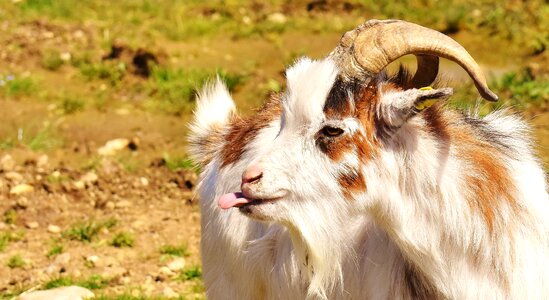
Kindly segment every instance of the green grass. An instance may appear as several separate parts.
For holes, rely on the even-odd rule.
[[[162,254],[175,256],[182,257],[187,256],[189,255],[188,250],[188,248],[186,244],[182,244],[178,245],[165,245],[160,248],[159,251]]]
[[[20,75],[9,74],[2,77],[0,74],[0,93],[2,93],[7,97],[16,97],[29,96],[33,93],[38,89],[38,85],[34,79],[27,75],[26,76]]]
[[[60,254],[64,252],[64,246],[58,243],[56,243],[51,246],[46,255],[49,258],[51,258]]]
[[[23,258],[20,254],[16,254],[16,255],[11,256],[8,260],[6,264],[8,267],[12,269],[17,268],[22,268],[25,266],[25,262]]]
[[[100,233],[103,228],[109,229],[117,225],[117,220],[113,218],[98,222],[93,220],[84,222],[80,222],[75,224],[69,229],[67,231],[63,232],[63,236],[69,239],[74,240],[86,242],[90,242],[94,240]]]
[[[110,280],[96,274],[93,274],[86,278],[80,279],[74,279],[70,277],[64,277],[64,276],[52,279],[42,285],[44,289],[51,289],[66,286],[77,285],[89,289],[93,290],[100,289],[107,287],[110,282]]]
[[[55,50],[46,50],[42,55],[41,64],[43,68],[51,71],[55,71],[59,69],[64,63],[59,52]]]
[[[62,99],[59,106],[62,113],[65,114],[71,114],[76,112],[83,111],[85,108],[85,103],[82,99],[75,97],[64,96]]]
[[[119,84],[126,73],[126,64],[112,61],[111,62],[91,63],[84,63],[79,66],[81,74],[88,80],[103,80],[109,83],[113,87]]]
[[[4,251],[10,242],[16,242],[20,240],[21,240],[24,235],[24,232],[20,232],[16,233],[11,231],[3,231],[5,232],[0,232],[0,252]]]
[[[118,248],[129,247],[133,247],[134,245],[135,239],[134,235],[128,232],[121,232],[117,234],[116,234],[114,238],[112,239],[110,244],[115,247]]]
[[[490,88],[500,97],[497,103],[490,103],[482,102],[478,112],[482,115],[485,115],[491,111],[504,107],[512,107],[519,110],[534,109],[547,109],[549,102],[549,76],[538,75],[537,77],[533,75],[529,69],[523,69],[516,72],[508,72],[493,80],[489,84]],[[450,103],[458,108],[467,109],[473,107],[477,99],[479,99],[478,92],[471,83],[466,86],[462,87],[456,89],[456,94],[451,98]]]
[[[17,211],[14,209],[9,209],[5,211],[4,216],[4,223],[9,224],[14,224],[17,219]]]
[[[194,168],[195,166],[194,162],[189,158],[185,156],[171,156],[167,154],[164,154],[163,157],[164,160],[167,168],[173,171],[178,170],[189,170]]]
[[[43,151],[52,149],[57,148],[63,145],[63,141],[57,134],[54,128],[50,125],[46,125],[35,132],[23,130],[23,137],[21,143],[26,146],[30,149],[34,151]]]
[[[179,279],[184,280],[192,280],[200,278],[202,275],[201,269],[199,266],[195,266],[190,268],[189,268],[182,271],[178,277]]]

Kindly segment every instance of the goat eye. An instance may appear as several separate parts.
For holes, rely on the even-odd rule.
[[[340,135],[343,134],[344,130],[340,128],[328,126],[325,126],[321,131],[323,135],[330,137],[335,137]]]

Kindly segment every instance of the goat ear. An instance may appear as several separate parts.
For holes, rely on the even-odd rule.
[[[448,88],[434,89],[430,87],[424,87],[426,88],[415,89],[417,88],[400,91],[391,91],[382,95],[378,113],[379,120],[383,122],[391,128],[399,128],[412,117],[427,108],[431,106],[438,101],[447,98],[453,94],[452,88]]]

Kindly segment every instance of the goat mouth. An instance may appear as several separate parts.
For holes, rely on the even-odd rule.
[[[218,200],[218,204],[220,208],[224,209],[228,209],[234,207],[239,208],[242,212],[249,211],[250,206],[251,207],[273,202],[281,198],[264,199],[254,198],[250,198],[243,195],[243,193],[229,193],[221,196]]]

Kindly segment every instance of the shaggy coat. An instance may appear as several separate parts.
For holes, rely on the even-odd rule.
[[[540,299],[549,297],[549,200],[544,173],[532,151],[529,127],[515,115],[500,110],[481,118],[466,115],[445,107],[443,100],[451,95],[452,89],[406,89],[408,76],[403,72],[392,78],[381,75],[361,81],[343,81],[334,63],[329,58],[317,61],[302,59],[287,70],[287,89],[283,94],[273,97],[253,117],[239,117],[228,91],[219,80],[205,87],[200,94],[190,141],[192,155],[203,167],[199,192],[202,215],[202,250],[204,277],[208,298],[215,299]],[[261,171],[255,179],[241,181],[241,176],[252,169]],[[244,199],[223,198],[226,194]]]

